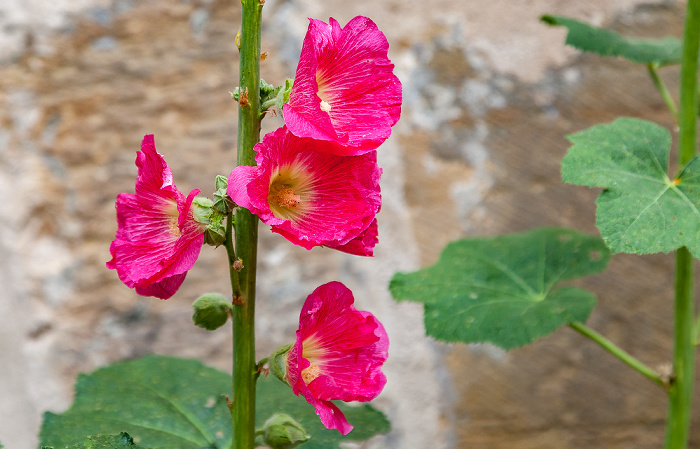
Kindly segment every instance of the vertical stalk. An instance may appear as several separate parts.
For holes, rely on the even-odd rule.
[[[234,400],[232,408],[233,434],[233,449],[253,449],[255,434],[255,393],[256,369],[254,324],[257,248],[257,218],[246,209],[238,208],[235,217],[235,242],[236,256],[242,260],[243,267],[238,274],[240,292],[234,292],[233,319],[233,394]],[[261,43],[261,17],[263,0],[242,0],[242,17],[240,33],[239,87],[240,87],[237,149],[237,165],[255,165],[254,145],[260,140],[260,65]]]
[[[675,314],[673,371],[674,376],[669,391],[669,409],[665,449],[686,449],[688,444],[693,395],[695,352],[693,323],[694,319],[693,266],[693,257],[685,246],[676,252]],[[700,48],[700,0],[688,0],[683,45],[683,57],[681,71],[680,104],[678,120],[679,124],[679,161],[681,168],[695,156],[697,141],[698,94],[697,89],[698,56]]]

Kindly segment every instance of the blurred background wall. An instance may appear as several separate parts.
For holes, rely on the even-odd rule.
[[[393,420],[393,431],[364,445],[369,448],[571,449],[592,448],[660,448],[663,440],[666,405],[663,392],[566,327],[532,345],[506,353],[489,345],[446,345],[424,337],[420,305],[393,302],[386,289],[394,271],[410,271],[435,262],[443,245],[456,238],[527,230],[540,225],[561,225],[593,233],[596,191],[560,184],[559,163],[569,145],[563,136],[622,115],[646,118],[674,127],[644,68],[623,61],[580,54],[564,46],[565,30],[546,27],[537,20],[544,13],[567,15],[636,36],[681,36],[684,4],[676,1],[472,0],[267,0],[264,9],[262,78],[274,85],[293,75],[309,17],[345,23],[357,14],[371,17],[391,42],[389,55],[404,86],[404,113],[391,138],[379,149],[384,204],[379,216],[380,242],[371,260],[322,249],[308,251],[293,246],[261,225],[258,321],[259,357],[293,338],[301,302],[317,285],[338,279],[352,288],[360,308],[372,311],[386,324],[392,344],[386,371],[390,382],[375,404]],[[203,291],[228,291],[224,251],[206,247],[177,296],[167,301],[138,297],[104,267],[116,228],[114,200],[118,192],[134,192],[135,155],[144,134],[153,133],[181,191],[212,193],[215,174],[229,174],[235,161],[237,106],[228,92],[236,88],[238,56],[234,41],[240,20],[240,2],[232,0],[3,0],[0,4],[0,408],[0,441],[9,449],[35,449],[43,410],[60,412],[70,405],[75,375],[113,361],[154,353],[193,357],[230,371],[230,333],[225,329],[210,333],[191,325],[190,302]],[[599,304],[588,323],[653,367],[670,361],[673,258],[666,255],[638,257],[615,255],[608,272],[580,283],[599,294]],[[677,68],[660,71],[677,96]],[[279,117],[265,119],[265,132],[282,125]],[[695,432],[690,447],[700,447],[700,432]]]

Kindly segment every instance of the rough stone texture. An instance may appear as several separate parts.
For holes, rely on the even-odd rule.
[[[538,23],[542,13],[566,14],[635,35],[658,36],[681,34],[683,5],[662,0],[640,6],[640,0],[576,2],[547,0],[475,2],[401,1],[266,0],[262,48],[270,53],[261,70],[266,81],[278,84],[293,74],[308,17],[346,21],[357,14],[369,15],[388,36],[397,73],[404,84],[403,118],[378,155],[384,171],[379,245],[372,260],[320,249],[305,252],[261,227],[258,332],[260,357],[293,337],[301,301],[318,285],[337,278],[353,289],[360,308],[370,309],[385,323],[392,344],[387,387],[375,404],[392,418],[394,431],[365,445],[374,448],[659,448],[664,437],[665,394],[590,342],[566,328],[525,348],[507,353],[487,345],[447,346],[424,338],[420,306],[392,301],[385,288],[395,270],[408,271],[435,262],[443,245],[455,238],[526,230],[539,225],[562,225],[593,233],[595,190],[561,185],[558,165],[568,146],[565,135],[622,115],[648,118],[673,126],[644,69],[622,61],[580,55],[563,46],[564,32]],[[42,411],[67,408],[76,374],[121,359],[155,352],[198,358],[228,371],[231,352],[227,329],[211,333],[193,327],[190,320],[190,301],[203,291],[228,291],[223,249],[206,248],[179,293],[169,301],[139,298],[104,267],[115,230],[114,199],[119,192],[132,192],[136,171],[133,160],[143,134],[154,133],[181,190],[212,191],[214,175],[228,173],[235,158],[236,105],[227,93],[235,88],[238,62],[234,41],[239,21],[239,2],[218,0],[80,0],[12,0],[0,3],[0,257],[0,395],[0,441],[9,449],[34,448]],[[645,257],[615,256],[608,272],[579,283],[597,292],[601,301],[588,323],[653,367],[669,361],[673,258],[662,255]],[[673,93],[677,94],[677,68],[661,70]],[[266,132],[280,125],[278,117],[264,120]],[[700,445],[697,433],[690,446]]]

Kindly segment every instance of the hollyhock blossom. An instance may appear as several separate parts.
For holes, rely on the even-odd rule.
[[[339,408],[330,401],[334,400],[367,402],[375,398],[382,391],[387,379],[380,370],[388,355],[388,337],[382,325],[371,313],[357,310],[353,307],[354,299],[351,291],[340,282],[330,282],[319,287],[307,297],[301,312],[296,342],[287,355],[286,377],[296,396],[301,394],[315,409],[325,427],[338,430],[345,435],[353,429]]]
[[[192,203],[199,190],[195,189],[186,197],[175,187],[171,171],[161,155],[156,150],[153,135],[146,135],[142,142],[141,151],[137,152],[138,175],[135,187],[135,194],[120,193],[117,197],[116,206],[118,226],[115,239],[110,246],[112,258],[107,264],[108,269],[116,269],[121,281],[141,295],[167,299],[173,295],[184,281],[187,271],[194,265],[203,243],[206,224],[199,223],[193,219]]]
[[[343,155],[357,155],[375,149],[390,136],[391,128],[399,119],[401,106],[401,83],[393,73],[394,66],[388,58],[388,43],[386,37],[368,17],[357,16],[343,28],[331,17],[328,24],[312,18],[305,38],[289,101],[282,109],[285,123],[291,132],[298,136],[334,142],[340,145],[329,146],[324,150]]]
[[[293,243],[309,249],[321,245],[358,255],[371,256],[377,240],[377,228],[375,218],[381,204],[379,181],[381,171],[376,162],[376,152],[370,152],[359,156],[345,157],[323,152],[326,142],[296,137],[284,126],[264,137],[263,141],[255,146],[257,166],[237,166],[229,176],[227,192],[237,205],[248,209],[271,227],[272,231],[282,235]]]

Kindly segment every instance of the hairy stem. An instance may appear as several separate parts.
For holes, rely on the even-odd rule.
[[[668,383],[655,371],[619,347],[602,335],[584,324],[577,322],[573,322],[568,324],[570,327],[598,344],[603,348],[626,364],[634,369],[666,390],[668,387]]]
[[[665,449],[686,449],[688,444],[693,392],[695,347],[693,323],[694,319],[693,266],[693,258],[687,248],[680,248],[676,254],[675,311],[673,368],[673,376],[669,391],[669,407]],[[679,123],[679,162],[681,167],[687,164],[696,155],[697,135],[698,95],[697,88],[698,55],[700,48],[700,0],[689,0],[687,6],[683,50],[683,57],[681,69]]]
[[[233,318],[233,382],[234,402],[232,410],[233,432],[233,449],[253,449],[255,445],[255,394],[256,372],[254,322],[257,254],[257,218],[246,209],[238,208],[235,217],[235,246],[237,255],[242,261],[243,266],[238,273],[239,291],[234,293]],[[240,86],[238,129],[237,165],[255,165],[254,145],[260,140],[260,87],[261,22],[262,4],[261,0],[243,0],[240,39],[239,88]]]

